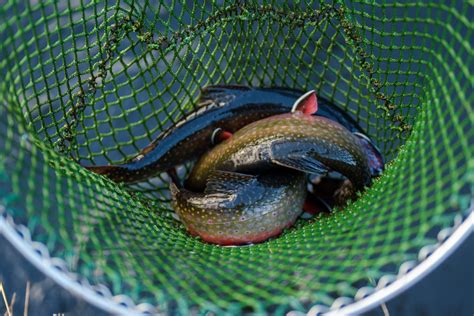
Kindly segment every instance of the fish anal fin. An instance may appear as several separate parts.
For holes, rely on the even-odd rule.
[[[315,90],[311,90],[303,95],[298,99],[295,102],[292,108],[291,112],[301,112],[307,115],[311,115],[317,112],[318,108],[317,97]]]

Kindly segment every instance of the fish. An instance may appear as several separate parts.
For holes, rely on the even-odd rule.
[[[224,138],[229,136],[248,124],[270,116],[289,112],[296,101],[304,93],[300,90],[274,87],[266,88],[258,88],[234,85],[214,85],[202,89],[196,108],[163,132],[145,148],[133,158],[122,164],[85,166],[88,170],[105,176],[116,182],[134,183],[143,181],[165,171],[192,160],[210,150],[215,144],[213,135],[217,129],[222,129],[225,133]],[[324,98],[319,97],[318,104],[318,115],[337,122],[356,135],[363,143],[367,156],[371,158],[370,163],[371,172],[373,176],[379,175],[383,170],[384,162],[381,153],[353,118]]]
[[[265,173],[253,175],[224,171],[213,171],[208,178],[204,192],[195,192],[188,190],[173,180],[170,184],[173,208],[191,235],[200,237],[206,242],[225,246],[251,244],[262,242],[270,238],[280,235],[285,228],[289,228],[301,214],[306,195],[305,183],[307,178],[304,173],[291,170],[279,170],[275,169],[270,173]]]
[[[268,171],[276,166],[284,167],[311,174],[325,174],[331,171],[338,172],[344,176],[352,183],[355,191],[360,191],[371,182],[371,175],[366,154],[361,143],[357,137],[342,125],[325,117],[311,115],[318,110],[317,98],[314,91],[310,91],[295,102],[292,112],[273,116],[252,123],[239,130],[231,137],[215,146],[212,150],[205,153],[195,165],[185,183],[187,189],[198,192],[204,189],[207,179],[207,175],[216,170],[252,174]]]

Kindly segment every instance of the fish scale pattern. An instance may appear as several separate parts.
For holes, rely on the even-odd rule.
[[[416,259],[420,249],[435,242],[437,232],[452,225],[455,216],[466,217],[473,186],[473,49],[472,45],[474,10],[471,1],[453,1],[448,5],[431,1],[353,0],[317,1],[125,1],[30,1],[0,0],[0,202],[2,214],[27,227],[33,240],[45,244],[51,256],[63,259],[69,271],[75,272],[92,284],[103,284],[115,295],[128,295],[136,304],[147,302],[163,313],[246,312],[283,314],[290,310],[307,311],[315,304],[330,305],[339,297],[353,297],[359,288],[375,285],[382,276],[396,273],[403,262]],[[79,166],[122,162],[132,157],[163,130],[194,108],[201,86],[221,83],[313,89],[349,112],[374,139],[388,160],[387,170],[358,200],[330,215],[300,221],[278,238],[250,247],[223,247],[207,244],[187,234],[182,224],[174,219],[170,209],[168,184],[164,176],[133,186],[117,185]]]

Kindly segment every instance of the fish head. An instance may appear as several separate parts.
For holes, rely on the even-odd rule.
[[[352,133],[358,138],[367,156],[369,166],[371,175],[373,177],[379,176],[383,172],[384,168],[384,159],[380,151],[376,145],[372,141],[369,137],[363,134],[358,132]]]

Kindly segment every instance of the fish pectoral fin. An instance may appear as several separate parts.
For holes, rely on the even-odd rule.
[[[206,186],[204,193],[207,194],[226,194],[230,195],[240,193],[246,188],[253,186],[257,183],[257,177],[252,175],[245,174],[227,171],[214,170],[210,174],[207,181]]]
[[[211,136],[211,141],[212,145],[216,145],[232,137],[233,135],[232,133],[221,128],[216,128],[213,132]]]
[[[305,145],[285,142],[275,142],[271,145],[270,154],[270,158],[272,162],[278,165],[290,168],[307,173],[316,174],[326,174],[330,169],[323,163],[315,158],[308,156],[306,150],[302,149]]]
[[[317,97],[316,93],[313,89],[303,95],[298,99],[297,99],[292,108],[291,112],[301,112],[307,115],[311,115],[317,112],[318,108]]]
[[[272,159],[273,162],[278,165],[290,168],[307,173],[314,174],[322,175],[326,174],[329,170],[327,166],[321,162],[315,159],[309,157],[301,156],[288,156],[286,157],[281,157],[276,159]]]

